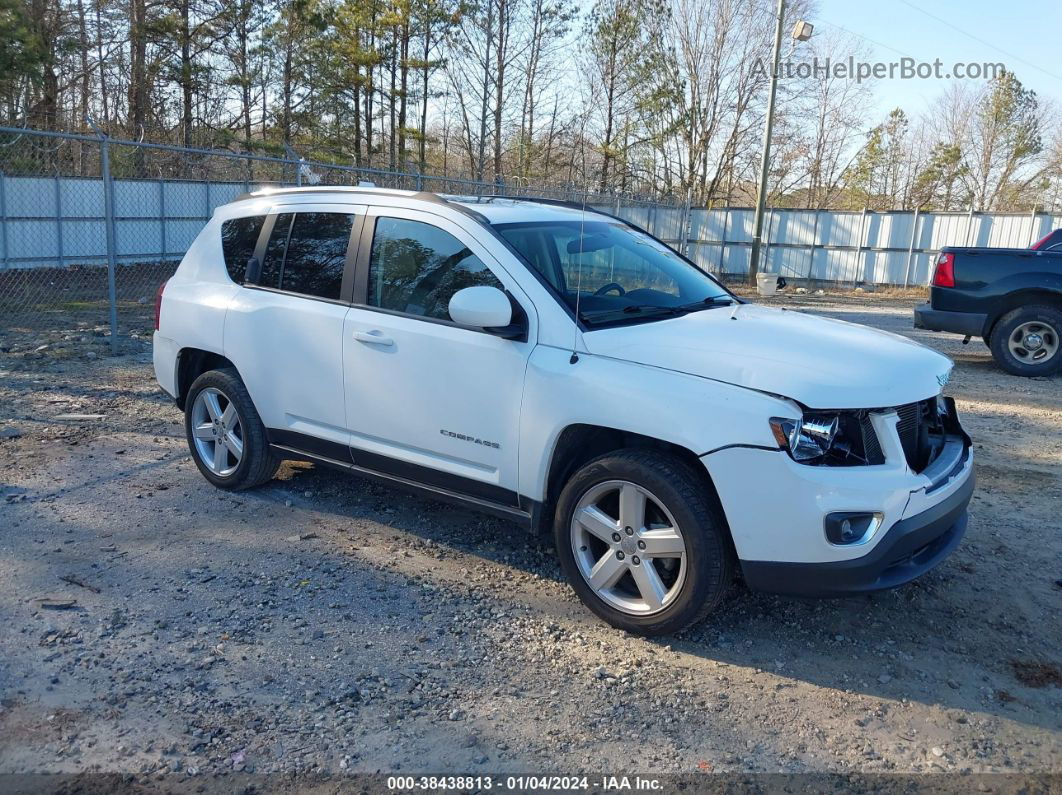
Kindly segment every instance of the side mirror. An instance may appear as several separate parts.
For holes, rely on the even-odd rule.
[[[455,322],[463,325],[486,328],[508,327],[512,321],[512,306],[509,299],[502,290],[489,286],[474,286],[459,290],[450,299],[448,309],[451,319]]]

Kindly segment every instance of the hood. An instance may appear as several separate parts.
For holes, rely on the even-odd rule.
[[[857,324],[752,304],[702,310],[670,319],[586,332],[583,339],[589,353],[696,375],[794,399],[810,408],[833,409],[890,407],[915,402],[938,394],[950,375],[952,361],[929,348],[904,337]]]

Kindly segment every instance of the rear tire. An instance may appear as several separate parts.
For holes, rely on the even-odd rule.
[[[1042,305],[1033,305],[1013,310],[1002,317],[995,325],[990,335],[989,342],[993,357],[1002,369],[1012,374],[1020,376],[1048,376],[1062,370],[1062,310],[1052,306]]]
[[[225,368],[205,372],[192,383],[185,401],[185,422],[187,442],[196,466],[207,480],[217,487],[228,490],[242,490],[259,485],[273,478],[282,461],[270,450],[265,428],[243,383],[235,369]]]
[[[733,580],[734,559],[725,522],[710,496],[703,479],[680,457],[662,451],[637,449],[612,452],[591,461],[574,474],[562,490],[555,513],[554,532],[560,565],[579,598],[599,617],[621,630],[648,636],[673,634],[703,619],[721,603]]]

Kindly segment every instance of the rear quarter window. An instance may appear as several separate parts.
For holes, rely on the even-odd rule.
[[[238,284],[242,284],[244,280],[248,261],[254,254],[259,235],[266,216],[250,216],[241,218],[231,219],[223,222],[221,231],[222,247],[227,272],[232,280]]]

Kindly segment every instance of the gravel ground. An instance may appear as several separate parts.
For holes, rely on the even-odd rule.
[[[721,611],[683,635],[657,642],[625,635],[592,619],[561,580],[550,545],[513,525],[304,464],[286,464],[277,480],[253,492],[230,494],[209,487],[188,458],[179,412],[154,384],[147,341],[131,340],[122,356],[111,358],[91,327],[45,335],[0,337],[0,635],[0,773],[109,771],[131,774],[144,784],[247,772],[343,776],[345,771],[465,772],[966,771],[1062,772],[1062,636],[1059,626],[1062,568],[1062,379],[1019,379],[998,371],[983,345],[910,329],[911,297],[801,295],[772,302],[884,328],[926,341],[958,362],[950,388],[977,449],[977,488],[967,539],[942,568],[898,591],[842,600],[808,601],[751,594],[737,586]]]

